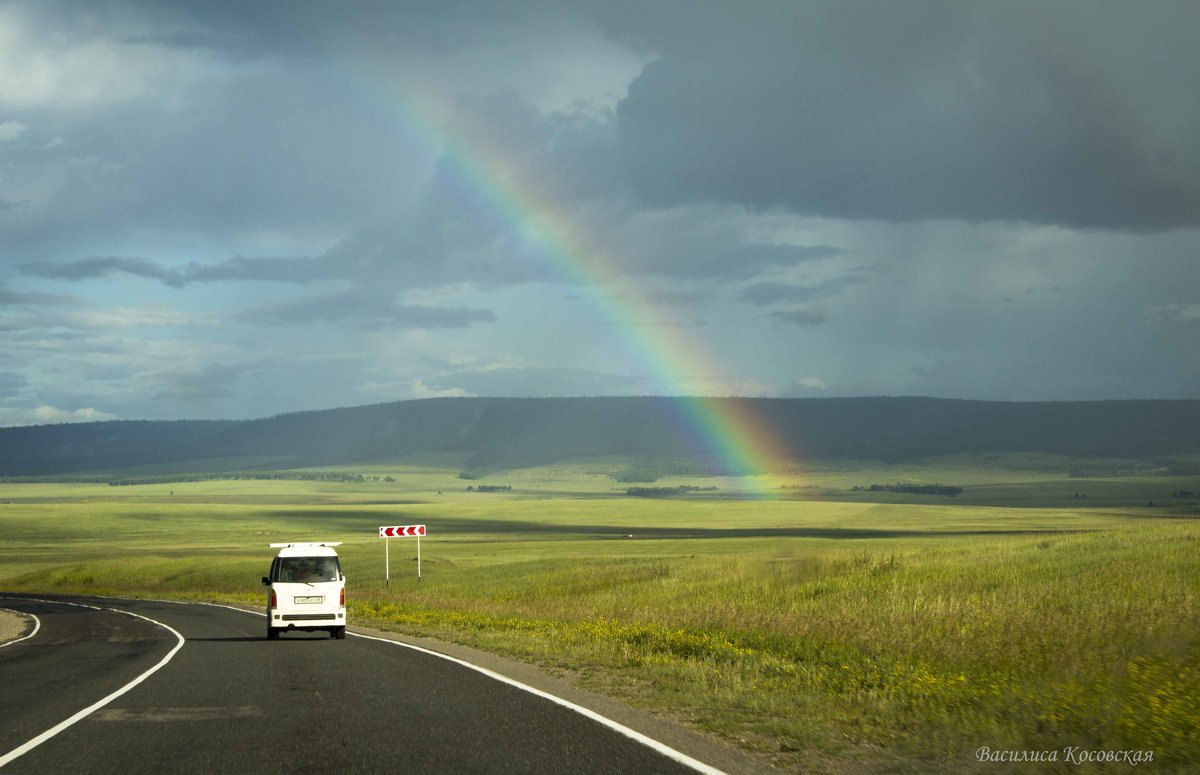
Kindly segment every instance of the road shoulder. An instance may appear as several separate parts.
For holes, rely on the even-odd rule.
[[[565,680],[549,674],[537,667],[473,648],[432,639],[411,636],[351,624],[348,631],[418,647],[475,665],[592,711],[724,772],[742,774],[772,773],[778,770],[718,739],[630,706],[618,700],[582,689]]]
[[[8,643],[25,635],[33,625],[32,619],[25,615],[5,609],[0,608],[0,644]]]

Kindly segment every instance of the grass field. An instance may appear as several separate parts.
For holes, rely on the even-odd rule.
[[[395,482],[222,481],[115,487],[99,484],[0,484],[0,589],[166,596],[259,604],[272,541],[340,539],[353,622],[464,643],[539,664],[588,686],[718,735],[784,768],[805,771],[1128,771],[1130,764],[1075,764],[1088,751],[1154,752],[1140,769],[1186,772],[1200,768],[1200,515],[1195,500],[1173,493],[1200,490],[1197,477],[1134,476],[1070,480],[1055,460],[972,460],[967,458],[896,467],[872,463],[813,466],[768,500],[736,498],[739,481],[679,478],[656,484],[718,486],[719,490],[666,499],[631,498],[608,474],[622,461],[587,461],[459,480],[455,459],[425,459],[347,468]],[[384,549],[378,525],[427,523],[419,581],[414,542],[391,542],[391,584],[384,585]],[[852,489],[893,482],[954,484],[966,488],[958,497],[923,496]],[[1058,763],[978,761],[981,747],[998,752],[1057,752]],[[466,492],[479,484],[512,485],[503,493]]]

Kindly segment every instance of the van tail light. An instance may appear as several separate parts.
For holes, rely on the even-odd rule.
[[[277,608],[277,602],[276,593],[274,589],[272,589],[270,595],[270,608]]]
[[[343,587],[340,591],[340,595],[339,604],[341,607],[345,607],[345,588]]]

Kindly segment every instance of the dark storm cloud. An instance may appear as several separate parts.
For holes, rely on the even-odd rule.
[[[547,262],[561,261],[562,245],[542,246],[515,232],[525,224],[513,222],[505,202],[498,203],[480,195],[474,178],[479,169],[463,170],[457,159],[473,157],[479,147],[504,159],[505,170],[483,170],[502,197],[513,197],[529,210],[524,219],[536,226],[538,217],[548,219],[555,233],[567,236],[566,260],[580,262],[603,260],[619,266],[623,274],[695,279],[748,279],[764,271],[842,255],[845,249],[830,245],[771,244],[759,241],[747,233],[742,205],[729,206],[641,208],[632,204],[630,182],[622,177],[614,115],[584,108],[544,113],[511,92],[460,102],[452,130],[453,140],[428,189],[420,217],[414,219],[402,252],[408,256],[438,256],[440,272],[457,260],[464,275],[488,284],[507,284],[547,278]],[[511,172],[520,183],[511,184],[503,177]]]
[[[600,13],[608,27],[660,55],[632,84],[618,111],[619,156],[629,183],[651,205],[712,201],[737,202],[753,208],[785,207],[799,213],[855,219],[1009,221],[1153,231],[1200,223],[1200,115],[1195,112],[1194,78],[1200,67],[1193,31],[1200,28],[1200,5],[1172,3],[970,3],[956,2],[862,3],[783,3],[742,14],[733,7],[658,3],[640,14],[624,3]]]
[[[156,36],[152,39],[186,48],[201,46],[222,49],[242,56],[262,53],[298,55],[336,46],[354,45],[370,47],[408,45],[427,50],[453,50],[473,46],[502,30],[533,20],[547,23],[564,5],[557,2],[481,3],[470,0],[443,0],[427,3],[415,2],[397,3],[392,0],[356,0],[352,5],[341,6],[320,0],[291,0],[283,11],[276,3],[259,0],[209,0],[203,3],[192,0],[158,0],[140,4],[164,19],[187,25],[187,30]]]
[[[462,328],[478,323],[490,323],[497,319],[491,310],[399,304],[390,294],[353,289],[348,291],[312,296],[240,313],[237,318],[245,323],[273,326],[290,326],[304,323],[350,321],[369,327],[412,329]]]

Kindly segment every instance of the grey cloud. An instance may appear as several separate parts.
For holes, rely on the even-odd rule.
[[[66,120],[48,108],[37,124],[43,137],[65,137],[65,149],[49,153],[39,150],[8,153],[5,179],[20,182],[22,198],[37,190],[36,202],[2,212],[7,241],[24,240],[26,255],[56,243],[75,249],[78,244],[125,245],[132,235],[146,230],[178,235],[185,246],[199,234],[221,233],[224,242],[243,235],[286,234],[298,244],[328,244],[363,224],[393,216],[426,179],[434,141],[405,142],[403,120],[379,116],[359,103],[347,106],[347,95],[327,72],[332,63],[308,61],[294,71],[274,66],[194,67],[198,83],[171,99],[130,99],[88,106]],[[139,256],[128,248],[114,247],[112,251]],[[40,255],[71,255],[52,248]]]
[[[207,265],[190,263],[182,274],[188,283],[230,280],[255,280],[294,283],[305,283],[337,277],[337,272],[327,262],[307,258],[265,257],[235,257],[217,264]]]
[[[770,269],[784,268],[844,254],[843,248],[825,245],[758,244],[748,232],[741,209],[702,207],[642,211],[632,215],[623,222],[612,224],[610,238],[617,261],[626,273],[656,275],[664,277],[718,280],[741,280],[753,278]]]
[[[1163,305],[1155,305],[1148,309],[1148,319],[1153,322],[1184,323],[1196,324],[1200,322],[1200,303],[1186,304],[1171,303]]]
[[[0,282],[0,307],[59,306],[77,303],[77,299],[69,296],[36,292],[25,292],[12,290]]]
[[[4,371],[0,373],[0,399],[4,399],[20,395],[29,384],[29,380],[23,375],[17,372]]]
[[[19,269],[23,274],[51,279],[77,281],[123,274],[154,280],[171,287],[180,288],[196,283],[235,280],[255,280],[300,283],[306,283],[335,276],[328,265],[313,259],[268,257],[236,257],[214,264],[189,263],[182,269],[169,268],[145,258],[108,256],[89,258],[66,262],[31,262],[20,265]]]
[[[186,284],[178,273],[146,259],[114,256],[88,258],[75,261],[59,263],[41,262],[31,262],[20,265],[19,270],[24,274],[43,278],[76,281],[109,276],[116,274],[124,274],[156,280],[173,287],[179,287]]]
[[[4,7],[24,25],[23,53],[46,57],[47,85],[0,83],[3,93],[37,92],[13,118],[26,127],[18,142],[1,143],[0,367],[27,378],[26,393],[53,407],[100,407],[125,417],[248,415],[356,402],[431,391],[522,394],[642,392],[663,386],[604,373],[631,327],[670,326],[728,371],[730,391],[759,391],[819,376],[843,394],[921,392],[968,397],[1077,398],[1196,394],[1196,228],[1143,233],[1197,220],[1200,179],[1194,92],[1196,5],[1062,2],[729,2],[582,0],[499,3],[291,2],[286,13],[260,1],[114,0],[85,11],[69,0],[18,0]],[[116,67],[61,66],[94,45],[116,56]],[[337,367],[304,360],[315,352],[353,355]],[[47,294],[48,279],[71,283],[77,298]],[[278,353],[277,363],[239,370],[257,352]],[[541,368],[483,369],[481,352],[493,363],[539,363]],[[1011,226],[1020,220],[1112,230]],[[619,276],[637,295],[589,280]],[[633,314],[646,301],[662,305],[653,317]],[[435,330],[429,336],[389,336],[413,328]],[[452,363],[415,363],[433,351]],[[823,278],[862,272],[869,281]],[[1026,290],[1067,284],[1070,293]],[[290,284],[234,288],[241,281]]]
[[[193,402],[201,402],[229,398],[235,395],[233,384],[244,374],[253,368],[254,364],[240,363],[227,364],[217,363],[183,364],[176,367],[157,372],[150,377],[151,382],[158,386],[152,393],[154,398],[172,401]]]
[[[647,294],[648,298],[657,304],[682,307],[691,305],[701,302],[710,295],[704,292],[692,290],[654,290]]]
[[[413,329],[464,328],[476,323],[490,323],[497,319],[491,310],[398,304],[389,294],[353,290],[308,297],[242,312],[237,318],[244,323],[280,326],[317,322],[353,321],[372,327]]]
[[[837,296],[848,286],[863,283],[868,279],[861,275],[848,275],[827,282],[805,286],[773,282],[762,282],[746,287],[741,294],[742,300],[761,306],[784,302],[799,303]]]
[[[441,391],[460,389],[472,395],[545,397],[554,396],[588,396],[616,394],[634,387],[636,380],[631,377],[580,369],[527,367],[523,368],[506,368],[459,372],[426,381],[426,387]]]
[[[804,327],[817,327],[828,321],[828,316],[820,312],[803,309],[786,311],[774,311],[768,314],[770,317],[783,323]]]
[[[701,208],[652,212],[608,214],[594,222],[569,226],[567,242],[543,244],[520,231],[525,225],[500,219],[496,213],[476,203],[466,202],[450,182],[436,181],[417,216],[402,222],[363,229],[314,260],[311,266],[312,275],[343,278],[364,286],[383,284],[403,288],[433,287],[466,282],[485,289],[541,282],[576,284],[587,280],[573,269],[600,260],[626,276],[645,276],[689,280],[741,280],[754,278],[766,270],[791,267],[844,254],[844,249],[826,245],[782,245],[753,243],[739,212]],[[594,199],[571,204],[585,212]]]

